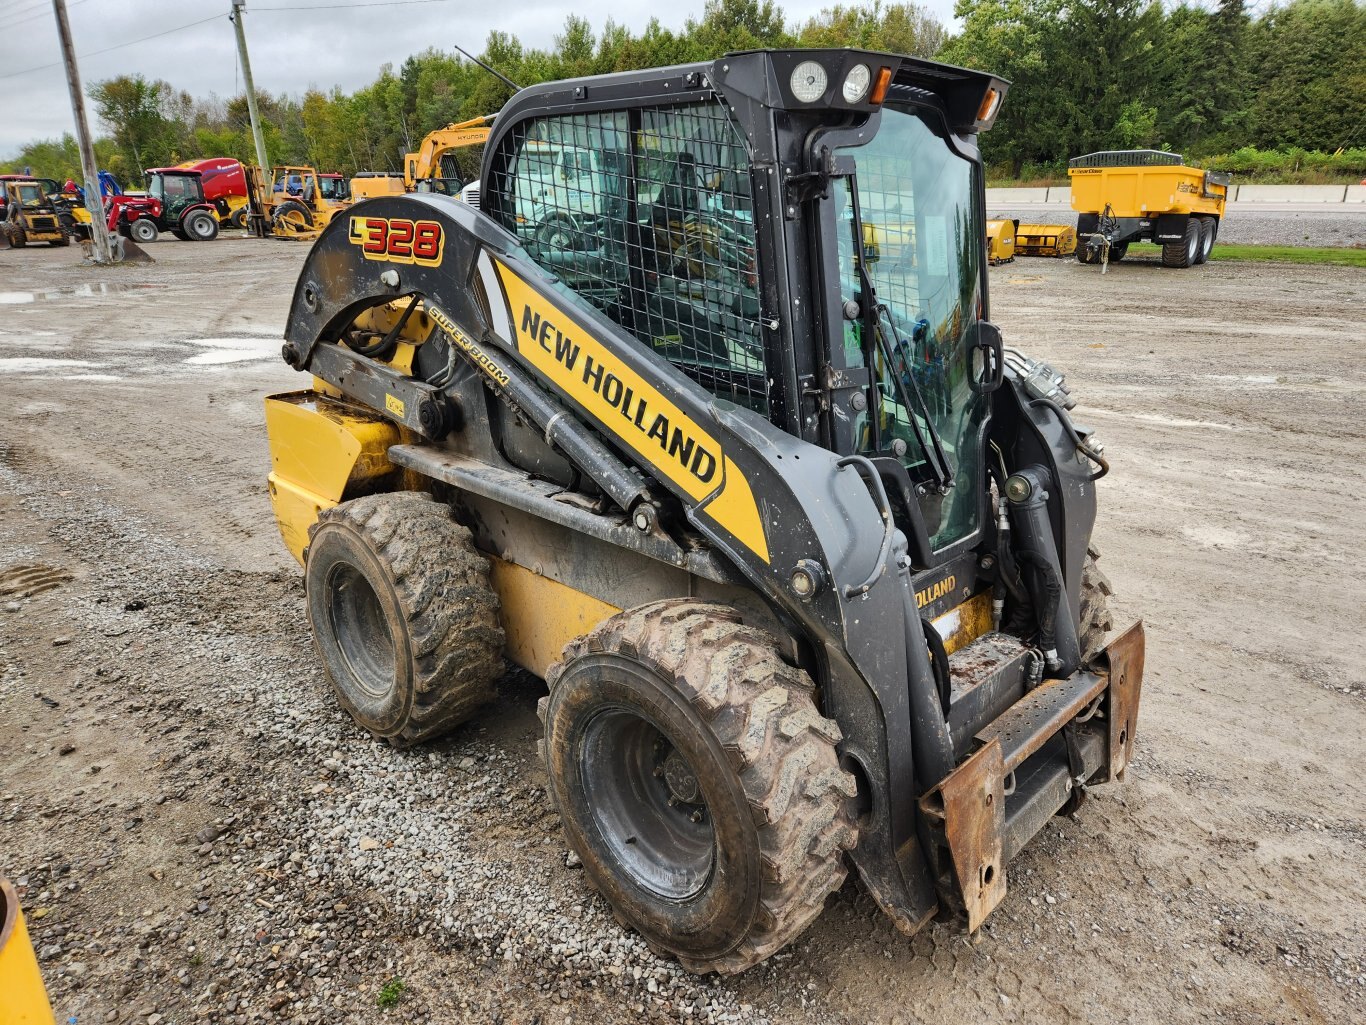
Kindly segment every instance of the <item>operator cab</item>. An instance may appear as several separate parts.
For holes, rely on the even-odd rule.
[[[147,171],[148,195],[162,203],[163,207],[162,219],[168,224],[178,224],[187,209],[205,203],[201,172],[175,168],[158,168]]]
[[[1001,363],[988,326],[980,158],[974,136],[992,122],[1006,84],[993,76],[897,56],[849,50],[738,53],[711,64],[535,86],[518,94],[501,114],[485,160],[485,210],[520,239],[534,261],[720,399],[751,409],[790,433],[837,453],[873,458],[887,481],[919,565],[937,562],[979,539],[986,508],[985,430]],[[610,96],[613,110],[592,110]]]

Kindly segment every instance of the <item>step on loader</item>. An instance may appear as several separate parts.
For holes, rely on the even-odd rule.
[[[1056,814],[1077,811],[1091,786],[1121,778],[1132,753],[1143,665],[1142,626],[1111,632],[1108,589],[1090,542],[1105,457],[1093,433],[1073,422],[1063,376],[1006,346],[988,316],[983,174],[975,137],[993,122],[1007,84],[994,76],[891,54],[837,49],[743,52],[705,63],[542,84],[519,91],[499,114],[486,144],[477,206],[430,193],[358,202],[323,229],[301,270],[288,319],[283,357],[312,384],[267,400],[271,494],[282,536],[305,570],[307,611],[321,661],[340,703],[370,734],[407,747],[477,715],[499,715],[494,685],[506,660],[545,678],[540,751],[567,842],[620,920],[694,972],[740,972],[779,951],[812,923],[852,866],[879,906],[908,934],[942,910],[975,930],[1006,896],[1009,860]],[[868,254],[869,224],[902,241]]]

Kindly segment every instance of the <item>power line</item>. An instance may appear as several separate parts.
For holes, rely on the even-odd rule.
[[[224,18],[226,14],[219,14],[201,20],[156,33],[123,43],[79,55],[82,60],[132,46]],[[0,75],[0,80],[61,66],[62,62],[50,63]]]
[[[51,4],[46,0],[42,0],[32,13],[16,18],[6,18],[3,23],[6,28],[19,25],[31,21],[48,18],[52,16]],[[89,1],[87,0],[72,0],[68,4],[68,9]]]
[[[448,0],[370,0],[370,2],[313,5],[309,6],[281,6],[252,8],[252,13],[271,11],[345,10],[355,8],[404,6],[409,5],[451,2]]]

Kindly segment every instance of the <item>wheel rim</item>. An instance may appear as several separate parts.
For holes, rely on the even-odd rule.
[[[326,587],[329,623],[337,647],[359,689],[370,698],[382,699],[393,689],[396,661],[393,639],[376,592],[366,577],[354,566],[339,563],[329,574]]]
[[[149,241],[152,234],[152,228],[141,222],[135,222],[134,228],[132,233],[137,241]]]
[[[209,235],[212,229],[207,222],[207,218],[203,216],[196,216],[191,219],[188,226],[191,234],[198,239],[204,239]]]
[[[587,803],[596,826],[621,873],[638,886],[670,900],[684,900],[699,894],[709,881],[716,861],[715,835],[705,799],[697,783],[697,774],[664,732],[632,710],[618,707],[601,710],[584,728],[580,759],[580,774]]]

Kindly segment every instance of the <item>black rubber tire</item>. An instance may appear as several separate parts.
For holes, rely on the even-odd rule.
[[[324,511],[312,528],[305,556],[305,581],[309,620],[320,657],[341,705],[368,731],[398,747],[410,746],[453,728],[495,696],[494,681],[502,674],[504,635],[499,620],[499,601],[489,582],[489,561],[476,549],[469,530],[451,520],[450,509],[421,491],[365,496]]]
[[[771,636],[743,624],[737,611],[725,606],[674,598],[618,614],[569,646],[547,675],[550,693],[538,706],[546,736],[540,747],[570,847],[577,853],[592,884],[607,898],[619,922],[638,931],[654,949],[674,954],[690,972],[734,974],[759,963],[795,939],[820,913],[826,899],[845,879],[844,853],[856,844],[855,781],[837,762],[838,726],[818,713],[809,676],[781,660]],[[632,756],[630,744],[603,730],[619,720],[656,738],[652,756]],[[696,830],[681,822],[699,810],[711,843],[706,874],[698,867]],[[665,804],[680,777],[697,803]],[[688,872],[700,878],[690,890],[662,891],[668,880],[685,879]]]
[[[1201,265],[1207,262],[1214,243],[1215,229],[1215,219],[1208,217],[1200,217],[1200,251],[1196,262]]]
[[[1079,645],[1084,663],[1091,662],[1104,645],[1109,632],[1113,626],[1113,618],[1109,608],[1109,599],[1113,592],[1111,582],[1097,564],[1100,555],[1096,547],[1090,546],[1083,568],[1079,600],[1080,612]]]
[[[11,235],[11,244],[13,248],[25,248],[27,245],[27,237],[26,232],[21,229],[16,229]]]
[[[215,240],[219,233],[219,221],[209,210],[193,210],[184,216],[181,222],[181,231],[188,240],[200,242]]]
[[[178,227],[171,229],[171,233],[178,241],[193,241],[182,229]]]
[[[303,203],[296,200],[287,200],[275,208],[272,214],[272,225],[277,224],[291,214],[299,215],[302,219],[305,226],[309,228],[313,228],[313,214]]]
[[[127,236],[140,245],[158,241],[159,232],[154,222],[148,218],[138,218],[128,223]]]
[[[569,251],[579,248],[579,232],[571,221],[562,217],[557,217],[539,224],[535,233],[535,241],[542,246],[553,251]]]
[[[247,206],[242,206],[230,216],[229,223],[234,229],[245,230],[248,226],[248,216],[249,210]]]
[[[1080,263],[1089,265],[1098,262],[1097,258],[1093,255],[1085,239],[1080,239],[1075,252],[1076,259]]]
[[[53,240],[49,242],[49,247],[66,247],[70,245],[71,240],[69,235],[63,233],[62,237],[57,240]]]
[[[1115,243],[1110,246],[1108,257],[1108,263],[1117,263],[1123,260],[1129,248],[1129,242],[1125,242]]]
[[[1188,217],[1183,238],[1180,242],[1163,243],[1162,264],[1167,267],[1180,268],[1187,268],[1198,262],[1201,234],[1199,219],[1195,217]]]

